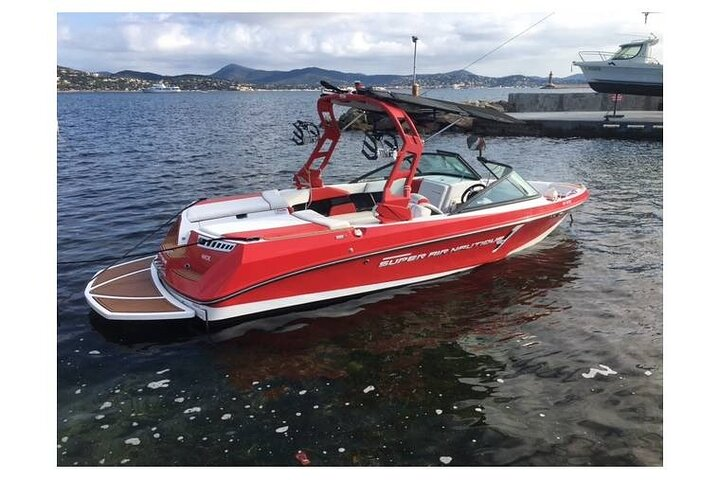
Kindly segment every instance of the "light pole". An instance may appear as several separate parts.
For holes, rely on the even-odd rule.
[[[417,45],[418,37],[412,36],[411,38],[414,45],[413,71],[412,84],[412,96],[419,96],[419,86],[416,82],[416,67]]]

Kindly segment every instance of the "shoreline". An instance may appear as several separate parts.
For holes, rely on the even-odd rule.
[[[174,93],[200,93],[215,92],[237,92],[242,93],[265,92],[305,92],[320,91],[322,88],[296,88],[292,89],[280,88],[276,89],[264,88],[255,88],[253,89],[240,90],[222,89],[200,90],[183,90]],[[445,89],[462,90],[491,89],[529,89],[540,90],[544,88],[535,86],[499,86],[493,87],[483,86],[467,87],[460,89],[455,89],[451,86],[439,86],[435,87],[424,87],[425,91]],[[141,89],[135,90],[89,90],[56,90],[57,94],[64,93],[154,93],[152,92],[145,92]],[[577,89],[590,89],[589,84],[567,84],[551,89],[545,89],[548,94],[558,90]],[[394,91],[411,90],[410,86],[404,87],[379,87]]]

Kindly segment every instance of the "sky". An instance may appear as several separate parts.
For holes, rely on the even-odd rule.
[[[517,74],[546,76],[551,70],[557,78],[581,72],[570,65],[580,50],[615,51],[619,44],[652,32],[662,39],[653,54],[662,62],[663,13],[651,14],[646,25],[640,9],[608,9],[600,11],[559,10],[452,13],[444,12],[388,13],[129,13],[57,13],[57,61],[59,65],[89,71],[116,71],[127,69],[174,75],[187,73],[210,74],[231,63],[264,70],[287,70],[311,66],[364,74],[411,74],[413,58],[412,34],[417,36],[417,73],[438,73],[461,69],[550,14],[549,18],[468,69],[477,75],[498,76]]]

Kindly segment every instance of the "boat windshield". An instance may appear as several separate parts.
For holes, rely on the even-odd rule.
[[[610,60],[628,60],[636,57],[640,52],[643,44],[630,44],[628,45],[623,45],[613,56]]]
[[[450,152],[439,151],[433,152],[423,153],[418,165],[416,173],[416,177],[432,175],[439,175],[455,177],[466,179],[481,179],[480,175],[469,166],[460,155]],[[388,178],[395,162],[392,162],[359,177],[353,180],[351,183],[357,183],[363,181],[383,180]],[[410,168],[410,158],[406,158],[403,163],[403,168]]]
[[[516,202],[539,197],[539,193],[526,181],[516,172],[510,166],[485,160],[483,164],[496,180],[490,183],[482,190],[477,194],[473,196],[460,206],[456,213],[460,213],[503,204]]]

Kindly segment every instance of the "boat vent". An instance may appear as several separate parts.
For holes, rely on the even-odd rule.
[[[233,250],[236,244],[230,242],[219,240],[202,237],[198,237],[197,244],[203,247],[214,250],[228,252]]]
[[[156,255],[152,262],[158,272],[160,276],[165,276],[165,266],[164,262],[160,259],[160,255]]]

